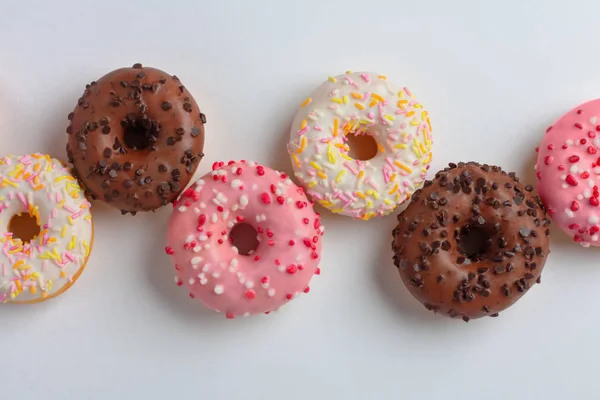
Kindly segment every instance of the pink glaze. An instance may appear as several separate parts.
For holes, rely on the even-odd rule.
[[[542,200],[556,224],[577,242],[585,246],[600,246],[600,191],[600,98],[583,104],[564,115],[553,125],[548,128],[538,150],[536,169],[539,182],[538,191]]]
[[[299,294],[308,293],[311,276],[320,273],[318,266],[320,258],[322,229],[320,225],[320,216],[314,211],[303,190],[297,186],[284,174],[249,161],[234,162],[213,164],[213,171],[197,181],[174,205],[174,209],[169,222],[166,252],[170,255],[175,266],[177,285],[186,287],[191,297],[198,300],[211,309],[225,313],[228,318],[236,316],[265,313],[275,310]],[[252,255],[240,255],[231,242],[229,235],[235,225],[242,222],[252,225],[258,232],[259,246]]]

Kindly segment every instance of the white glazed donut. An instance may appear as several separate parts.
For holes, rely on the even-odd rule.
[[[408,199],[424,180],[432,158],[431,149],[432,141],[430,120],[428,113],[407,88],[392,84],[385,76],[370,72],[348,72],[344,75],[331,77],[304,101],[293,122],[288,150],[292,160],[295,176],[313,199],[333,212],[365,220],[390,213],[398,205]],[[366,161],[356,160],[349,156],[348,135],[370,135],[376,140],[378,151],[374,158]]]
[[[22,156],[10,156],[0,159],[0,302],[29,303],[36,303],[59,295],[71,286],[83,270],[91,249],[93,237],[93,228],[90,204],[86,199],[78,183],[61,162],[39,153]],[[41,232],[29,242],[23,242],[9,231],[9,225],[12,218],[21,214],[28,214],[35,219]]]

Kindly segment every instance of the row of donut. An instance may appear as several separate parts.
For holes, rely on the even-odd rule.
[[[308,292],[311,276],[318,274],[323,230],[313,201],[335,213],[362,220],[388,215],[399,205],[412,198],[409,205],[398,217],[398,225],[393,232],[394,261],[408,290],[429,309],[462,320],[495,315],[518,300],[538,280],[549,251],[549,213],[563,230],[584,246],[599,244],[598,188],[595,182],[600,174],[596,117],[600,112],[600,101],[590,102],[568,113],[549,129],[539,150],[537,168],[541,201],[531,185],[523,185],[514,174],[507,174],[498,167],[471,163],[452,164],[426,182],[432,156],[432,128],[428,112],[407,87],[398,86],[379,73],[359,72],[330,77],[302,102],[292,127],[288,149],[298,186],[287,175],[250,161],[214,162],[211,172],[192,184],[191,180],[203,156],[206,117],[178,77],[138,64],[110,72],[87,86],[69,118],[67,144],[68,168],[46,155],[9,156],[0,160],[0,208],[1,246],[0,302],[36,303],[59,295],[74,283],[87,262],[93,243],[93,226],[89,200],[101,200],[127,214],[150,211],[172,203],[166,250],[174,263],[176,284],[186,288],[189,296],[230,317],[271,312],[300,294]],[[23,213],[36,221],[39,232],[26,240],[15,235],[10,222]],[[350,144],[360,138],[373,141],[375,154],[361,160]],[[232,242],[238,231],[251,231],[256,243],[239,245]]]

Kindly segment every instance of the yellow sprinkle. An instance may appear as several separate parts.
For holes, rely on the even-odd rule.
[[[406,116],[406,117],[410,117],[416,114],[415,113],[414,111],[413,111],[411,111],[407,113]]]
[[[384,118],[390,121],[394,121],[395,119],[396,118],[390,115],[386,114],[385,113]]]
[[[364,199],[367,197],[361,192],[356,192],[357,197],[362,198],[360,199]]]
[[[56,238],[52,237],[48,239],[47,242],[50,243],[54,243],[58,240]]]
[[[397,184],[387,193],[391,194],[395,193],[398,189],[398,184]]]
[[[317,174],[320,178],[325,179],[327,179],[327,177],[322,171],[318,171]]]
[[[3,179],[3,183],[6,184],[10,185],[11,186],[16,188],[17,187],[19,186],[15,183],[9,180],[5,179]]]
[[[369,104],[369,107],[373,107],[374,106],[378,103],[377,100],[373,99]]]
[[[34,191],[38,191],[44,188],[45,186],[43,184],[39,184],[41,185],[38,185],[34,187]]]
[[[34,166],[34,172],[35,172],[39,171],[40,168],[40,164],[38,163],[37,162]]]
[[[372,92],[371,97],[381,102],[384,102],[385,101],[384,98],[379,95],[375,93],[373,93]]]
[[[86,221],[91,219],[93,217],[89,214],[85,216],[84,215],[84,220],[86,220]]]
[[[18,290],[20,293],[22,290],[22,286],[20,280],[16,280],[15,282]]]
[[[412,148],[413,152],[415,153],[418,158],[421,158],[422,154],[421,153],[417,147],[413,145]]]
[[[301,130],[305,129],[307,125],[307,121],[304,119],[301,124]]]
[[[336,159],[333,153],[331,143],[329,143],[327,149],[328,159],[331,164],[335,164],[336,163]]]
[[[334,119],[333,134],[334,137],[338,136],[339,124],[339,120],[340,119],[336,118]]]
[[[356,100],[357,99],[361,100],[363,96],[360,94],[356,92],[351,92],[352,98],[353,96]]]
[[[383,200],[386,205],[393,205],[394,203],[390,200],[386,198],[383,199],[385,200]]]
[[[399,144],[394,145],[394,149],[407,149],[407,145],[406,145],[402,143],[397,143]]]
[[[75,247],[76,241],[76,237],[74,236],[72,236],[72,238],[70,242],[69,241],[68,249],[69,251],[73,249]]]
[[[372,208],[373,206],[372,202],[369,200],[367,200],[366,207],[368,208]]]
[[[364,176],[364,170],[360,170],[358,174],[358,180],[362,179]]]
[[[398,93],[398,97],[402,98],[404,95],[403,89],[402,91],[401,89]]]
[[[332,98],[331,101],[336,103],[341,104],[343,103],[343,100],[339,98]]]
[[[316,162],[312,161],[309,164],[315,169],[318,171],[319,170],[321,170],[321,168]]]
[[[404,110],[405,108],[405,106],[408,102],[408,100],[404,99],[403,100],[399,100],[397,104],[399,108]]]
[[[302,153],[305,149],[306,148],[307,140],[305,136],[302,136],[300,144],[300,146],[297,151],[297,155],[298,154]]]
[[[329,207],[333,205],[330,201],[324,200],[319,200],[319,203],[325,207]]]
[[[379,199],[379,195],[375,191],[371,190],[367,190],[367,192],[366,193],[376,199],[376,200]]]
[[[418,126],[419,124],[419,122],[413,119],[414,120],[412,120],[409,122],[411,126]]]
[[[56,183],[61,181],[64,180],[74,180],[73,176],[63,175],[58,177],[55,180]]]
[[[18,252],[22,252],[22,246],[19,246],[13,250],[9,251],[9,254],[13,254]]]
[[[364,119],[363,119],[359,121],[359,124],[362,125],[369,125],[373,122],[372,121]]]
[[[58,208],[62,208],[64,206],[65,202],[65,200],[61,200],[57,205]]]
[[[422,105],[420,103],[416,103],[412,106],[415,108],[422,108]]]
[[[381,144],[379,143],[377,143],[377,146],[380,152],[384,153],[385,151],[385,150]]]
[[[424,148],[423,143],[419,143],[419,147],[422,152],[425,153],[426,153],[427,150]]]
[[[343,212],[344,209],[342,208],[334,208],[329,210],[334,213],[339,213]]]
[[[344,153],[340,153],[341,156],[345,159],[349,161],[353,161],[353,159]]]
[[[405,171],[409,173],[413,172],[412,171],[412,169],[396,160],[395,162],[394,160],[394,164]]]
[[[61,235],[62,239],[63,238],[66,236],[67,229],[67,225],[63,225]]]
[[[364,106],[360,103],[355,103],[355,105],[358,109],[363,110],[364,110]]]
[[[25,260],[23,259],[18,260],[13,266],[13,269],[16,269],[21,265],[25,263]]]
[[[296,154],[292,154],[292,157],[296,166],[298,167],[302,166],[301,165]]]
[[[38,153],[33,153],[35,154],[31,154],[31,156],[37,159],[43,158],[43,155],[42,155]]]
[[[329,75],[328,80],[334,83],[338,81],[337,80],[335,77],[330,76]]]
[[[394,181],[395,180],[397,176],[396,173],[393,173],[389,178],[390,181]]]
[[[348,104],[349,102],[349,100],[348,96],[344,95],[342,99],[344,104]]]
[[[309,187],[307,188],[311,188],[314,187],[317,183],[316,181],[312,181],[310,182],[309,182],[307,186]]]
[[[61,260],[61,258],[59,253],[56,247],[53,250],[53,252],[57,260]]]
[[[61,270],[60,275],[61,278],[65,278],[66,276],[66,272],[63,270]]]
[[[301,105],[301,107],[303,107],[309,104],[310,102],[311,104],[312,98],[311,99],[310,97],[306,99]]]
[[[336,183],[338,183],[342,180],[341,179],[345,173],[345,170],[341,170],[338,174],[335,180]]]
[[[69,215],[67,218],[69,222],[70,225],[74,225],[74,221],[72,217]]]
[[[344,73],[349,74],[353,73],[352,72],[351,70],[348,70]]]
[[[384,75],[379,75],[378,77],[383,80],[385,80],[388,78]]]
[[[47,285],[47,291],[50,291],[52,288],[53,282],[52,280],[48,280]]]

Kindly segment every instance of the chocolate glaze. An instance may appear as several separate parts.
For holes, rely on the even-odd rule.
[[[487,316],[494,316],[514,303],[539,280],[549,249],[550,223],[546,211],[531,185],[523,185],[513,173],[507,174],[498,167],[469,162],[453,164],[437,173],[432,181],[426,181],[423,188],[413,194],[410,205],[398,217],[398,225],[393,231],[394,262],[407,288],[428,309],[451,317],[466,320]]]
[[[90,198],[102,200],[112,206],[120,209],[122,213],[154,210],[173,201],[190,181],[203,156],[205,115],[201,113],[194,99],[176,76],[172,76],[160,70],[136,64],[131,68],[124,68],[113,71],[87,86],[74,111],[69,116],[67,155],[74,168],[74,174],[80,181]]]

